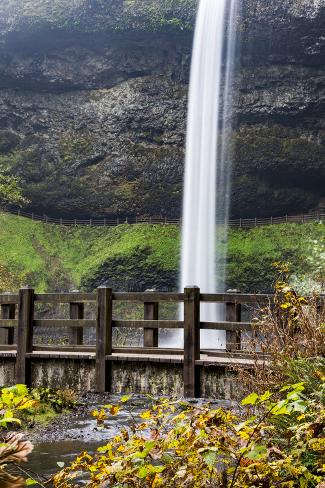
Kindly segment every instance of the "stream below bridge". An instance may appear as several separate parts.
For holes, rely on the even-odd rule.
[[[28,458],[28,462],[21,467],[36,474],[44,481],[60,469],[57,463],[63,463],[66,467],[78,455],[85,450],[91,454],[95,452],[98,447],[103,445],[120,431],[121,427],[130,425],[134,420],[138,420],[141,413],[148,408],[150,401],[147,396],[133,395],[129,402],[123,406],[117,416],[109,418],[105,423],[105,427],[98,429],[96,419],[90,414],[94,409],[98,409],[107,404],[116,404],[122,396],[118,395],[103,395],[87,394],[81,400],[81,406],[71,413],[59,415],[54,421],[45,427],[37,428],[26,436],[34,445],[34,449]],[[213,406],[231,407],[231,402],[214,400],[209,403]],[[198,399],[189,401],[196,405],[208,403],[206,399]]]

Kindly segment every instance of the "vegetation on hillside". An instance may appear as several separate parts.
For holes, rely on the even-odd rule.
[[[28,202],[27,201],[22,194],[21,183],[21,178],[11,174],[9,161],[11,157],[11,152],[17,143],[18,144],[19,139],[16,135],[9,131],[0,131],[0,209],[9,204],[20,205]],[[2,154],[6,154],[8,153],[7,158]]]
[[[0,264],[3,268],[1,289],[13,289],[24,283],[33,285],[38,291],[68,291],[72,289],[92,290],[98,285],[107,284],[121,290],[143,290],[152,288],[173,290],[178,287],[178,278],[180,238],[178,226],[150,225],[122,225],[110,228],[72,227],[70,228],[44,224],[6,214],[0,214]],[[295,272],[295,281],[300,283],[305,282],[322,286],[321,274],[325,271],[325,225],[315,223],[302,225],[291,224],[260,227],[249,230],[231,230],[229,238],[228,287],[253,292],[269,291],[272,287],[274,279],[272,264],[275,260],[290,262]]]
[[[23,196],[21,191],[20,182],[18,178],[13,176],[10,176],[1,172],[0,173],[0,208],[4,208],[6,205],[11,204],[19,205],[20,204],[27,203]]]

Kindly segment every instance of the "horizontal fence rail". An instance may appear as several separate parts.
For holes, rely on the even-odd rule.
[[[134,355],[142,356],[149,355],[152,361],[162,361],[169,356],[175,358],[170,362],[183,363],[184,391],[185,396],[198,396],[200,385],[196,371],[201,364],[201,353],[212,356],[228,354],[232,358],[244,353],[242,346],[242,333],[252,331],[256,326],[249,322],[242,322],[242,304],[272,305],[274,296],[266,294],[242,294],[234,290],[227,293],[209,294],[201,293],[198,287],[186,287],[183,293],[169,293],[155,292],[135,293],[113,292],[112,288],[102,287],[98,288],[96,293],[34,293],[33,289],[27,287],[21,289],[16,293],[0,293],[0,353],[11,351],[16,357],[16,382],[20,383],[31,384],[30,360],[45,352],[56,352],[60,358],[63,354],[88,354],[95,362],[96,391],[101,392],[110,391],[110,365],[112,361],[126,360],[128,354],[130,360],[135,360]],[[142,329],[144,338],[143,347],[113,347],[112,332],[114,328],[123,328]],[[35,344],[33,340],[34,331],[41,327],[56,329],[66,329],[69,333],[69,344],[63,345]],[[226,350],[217,353],[210,350],[200,351],[200,330],[217,330],[226,332]],[[135,302],[143,304],[143,320],[123,320],[113,317],[113,302]],[[34,308],[36,303],[45,304],[69,304],[69,318],[59,318],[43,319],[35,318]],[[158,332],[162,329],[184,329],[184,347],[180,349],[162,348],[158,347]],[[225,303],[225,321],[213,322],[201,321],[200,316],[201,303]],[[159,303],[180,303],[183,307],[183,320],[163,320],[159,318]],[[85,327],[96,329],[96,346],[85,345],[83,339]],[[84,318],[84,307],[85,303],[95,303],[97,310],[96,319]],[[325,297],[320,297],[321,307],[325,302]]]
[[[76,226],[112,227],[124,224],[136,225],[138,224],[161,225],[182,225],[182,218],[158,217],[134,217],[91,219],[79,219],[53,218],[46,215],[39,215],[35,213],[31,213],[18,209],[6,209],[8,213],[20,216],[44,223],[66,226]],[[235,228],[250,228],[268,225],[272,225],[288,223],[293,223],[302,224],[312,222],[319,222],[325,220],[325,209],[317,212],[295,215],[288,215],[280,217],[272,217],[262,218],[258,217],[252,218],[248,218],[232,219],[228,221],[227,226]],[[216,225],[224,225],[225,221],[216,221]]]

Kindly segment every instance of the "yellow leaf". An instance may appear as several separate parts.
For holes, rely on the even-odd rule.
[[[140,415],[142,419],[151,419],[152,417],[152,413],[149,409],[148,411],[144,412]]]
[[[121,408],[117,405],[112,405],[111,409],[110,410],[111,415],[115,416],[119,411],[120,409]]]

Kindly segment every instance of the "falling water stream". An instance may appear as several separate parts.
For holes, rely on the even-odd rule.
[[[205,293],[224,292],[225,282],[225,259],[227,235],[227,223],[229,211],[230,164],[227,140],[228,123],[231,113],[231,89],[236,39],[235,18],[237,14],[239,0],[201,0],[198,9],[193,49],[189,95],[183,213],[181,274],[181,287],[196,285]],[[205,331],[201,335],[201,348],[225,348],[225,332]],[[223,319],[223,307],[211,304],[201,305],[201,320],[214,322]]]

